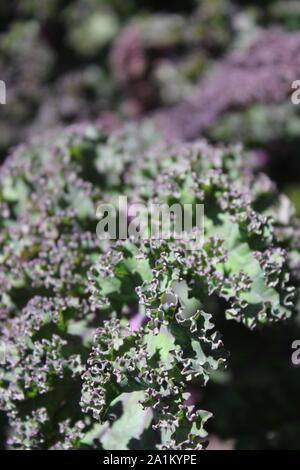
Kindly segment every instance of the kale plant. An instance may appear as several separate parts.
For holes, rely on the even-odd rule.
[[[1,167],[0,182],[1,234],[1,346],[0,405],[9,418],[7,447],[26,449],[201,449],[206,447],[205,423],[212,414],[203,408],[197,394],[204,394],[208,380],[220,373],[231,362],[217,327],[220,317],[236,321],[251,329],[290,318],[295,310],[299,280],[299,224],[286,197],[280,195],[272,182],[263,174],[253,175],[244,167],[241,148],[212,147],[203,141],[187,144],[166,144],[159,140],[151,127],[123,129],[109,136],[101,129],[81,126],[72,128],[61,134],[51,134],[13,152]],[[186,239],[144,240],[132,237],[126,240],[102,241],[96,237],[96,207],[101,202],[114,201],[118,195],[126,195],[132,202],[179,204],[204,204],[204,244],[191,251]]]
[[[297,185],[299,178],[298,151],[299,141],[299,106],[295,106],[290,99],[293,92],[292,84],[300,74],[300,58],[299,54],[300,36],[298,31],[288,32],[275,27],[259,31],[250,40],[237,39],[232,50],[223,60],[219,60],[199,83],[189,97],[169,110],[160,110],[158,114],[161,129],[164,126],[166,135],[173,138],[192,141],[204,135],[210,142],[237,143],[242,142],[244,147],[252,152],[252,165],[258,164],[279,184],[280,188],[290,195],[299,213],[300,201]]]
[[[218,130],[213,128],[218,125],[220,119],[228,120],[237,113],[241,115],[255,106],[264,107],[265,111],[260,120],[260,124],[266,134],[265,141],[269,136],[271,130],[267,125],[277,107],[280,119],[280,111],[285,104],[289,104],[292,91],[292,83],[299,74],[300,64],[299,48],[300,38],[299,32],[288,32],[275,28],[261,31],[247,46],[237,48],[218,63],[214,69],[199,86],[197,91],[185,101],[172,108],[165,117],[168,131],[185,140],[195,140],[205,131],[210,135]],[[228,128],[236,133],[230,136],[225,133],[216,136],[231,141],[248,137],[250,141],[252,136],[246,136],[238,132],[241,125],[237,120],[237,128]],[[290,110],[290,118],[297,119],[297,112]],[[282,134],[287,133],[287,129],[282,129]],[[292,125],[290,124],[290,133],[292,133]],[[193,113],[193,119],[189,118]]]

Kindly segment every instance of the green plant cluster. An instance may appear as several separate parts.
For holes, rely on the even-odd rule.
[[[156,142],[153,128],[129,128],[109,135],[94,127],[79,126],[60,134],[50,135],[14,152],[1,168],[1,317],[2,343],[0,403],[9,420],[8,447],[34,449],[124,448],[199,449],[205,447],[205,423],[211,414],[195,402],[192,390],[205,391],[209,378],[224,370],[228,356],[216,324],[222,318],[240,323],[251,329],[290,318],[295,310],[299,273],[299,252],[296,231],[299,224],[287,199],[276,192],[268,177],[262,174],[254,176],[245,170],[239,148],[212,147],[202,141],[191,144],[168,144]],[[147,240],[131,239],[106,243],[97,239],[95,209],[98,204],[122,194],[134,201],[205,204],[205,238],[203,246],[191,251],[187,240]]]

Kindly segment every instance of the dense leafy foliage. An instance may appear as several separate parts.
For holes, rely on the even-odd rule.
[[[62,135],[53,135],[15,151],[1,168],[1,201],[2,221],[1,244],[2,343],[4,348],[1,360],[1,408],[7,412],[11,429],[8,445],[17,448],[128,448],[132,447],[198,449],[204,446],[204,424],[210,414],[193,401],[192,388],[203,390],[210,376],[223,369],[227,356],[214,323],[218,316],[223,314],[250,327],[289,318],[294,310],[298,277],[298,247],[291,230],[297,222],[286,198],[277,194],[274,186],[264,174],[255,178],[244,170],[238,149],[213,148],[204,143],[167,145],[160,143],[149,145],[154,139],[154,130],[129,128],[107,137],[103,131],[83,126],[71,129]],[[150,242],[133,239],[106,244],[97,240],[95,210],[96,204],[121,193],[133,200],[190,203],[203,203],[205,207],[205,244],[198,250],[190,250],[186,242],[174,239]],[[135,417],[128,431],[128,415]]]
[[[291,83],[300,77],[300,9],[297,1],[194,0],[169,2],[162,0],[16,0],[0,4],[0,79],[6,81],[8,105],[0,108],[0,221],[0,447],[18,449],[203,449],[217,437],[225,446],[254,449],[299,448],[299,417],[300,369],[291,364],[291,342],[300,337],[299,306],[300,261],[300,203],[298,151],[299,143],[299,108],[290,102]],[[189,238],[101,240],[97,237],[97,208],[100,203],[117,204],[119,195],[128,197],[129,207],[137,203],[150,204],[204,204],[204,243],[196,226]],[[296,202],[295,208],[281,190]]]

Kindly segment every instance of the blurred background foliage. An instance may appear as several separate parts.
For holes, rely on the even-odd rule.
[[[299,42],[300,20],[300,2],[296,0],[173,0],[12,0],[0,3],[0,78],[7,84],[7,105],[0,108],[0,159],[4,160],[10,148],[46,130],[77,122],[98,121],[109,127],[117,127],[129,119],[142,121],[153,114],[173,112],[173,107],[194,102],[194,98],[213,74],[216,67],[235,51],[244,51],[242,65],[235,65],[237,70],[252,60],[250,44],[265,30],[274,29],[274,34],[285,32]],[[210,425],[212,434],[234,443],[237,448],[300,448],[300,419],[299,412],[300,370],[291,365],[290,348],[293,339],[299,338],[300,329],[295,319],[281,325],[250,332],[240,325],[224,322],[219,327],[224,335],[224,344],[233,351],[229,371],[211,381],[200,405],[214,411],[215,418]],[[194,138],[203,136],[213,142],[241,142],[251,153],[256,164],[275,179],[279,187],[289,195],[300,216],[300,167],[299,163],[300,121],[299,107],[291,104],[287,88],[286,97],[272,100],[247,100],[243,105],[228,101],[228,107],[211,123],[195,133]],[[194,109],[187,107],[187,114],[190,125],[201,118]],[[267,52],[259,57],[259,65],[269,64],[270,58]],[[300,67],[295,67],[295,75],[288,77],[290,83],[300,77]],[[226,94],[227,77],[224,73],[220,95]],[[245,84],[236,81],[237,93]],[[211,105],[208,101],[205,112],[209,112]],[[279,64],[278,74],[285,75]],[[253,77],[257,71],[253,65]]]

